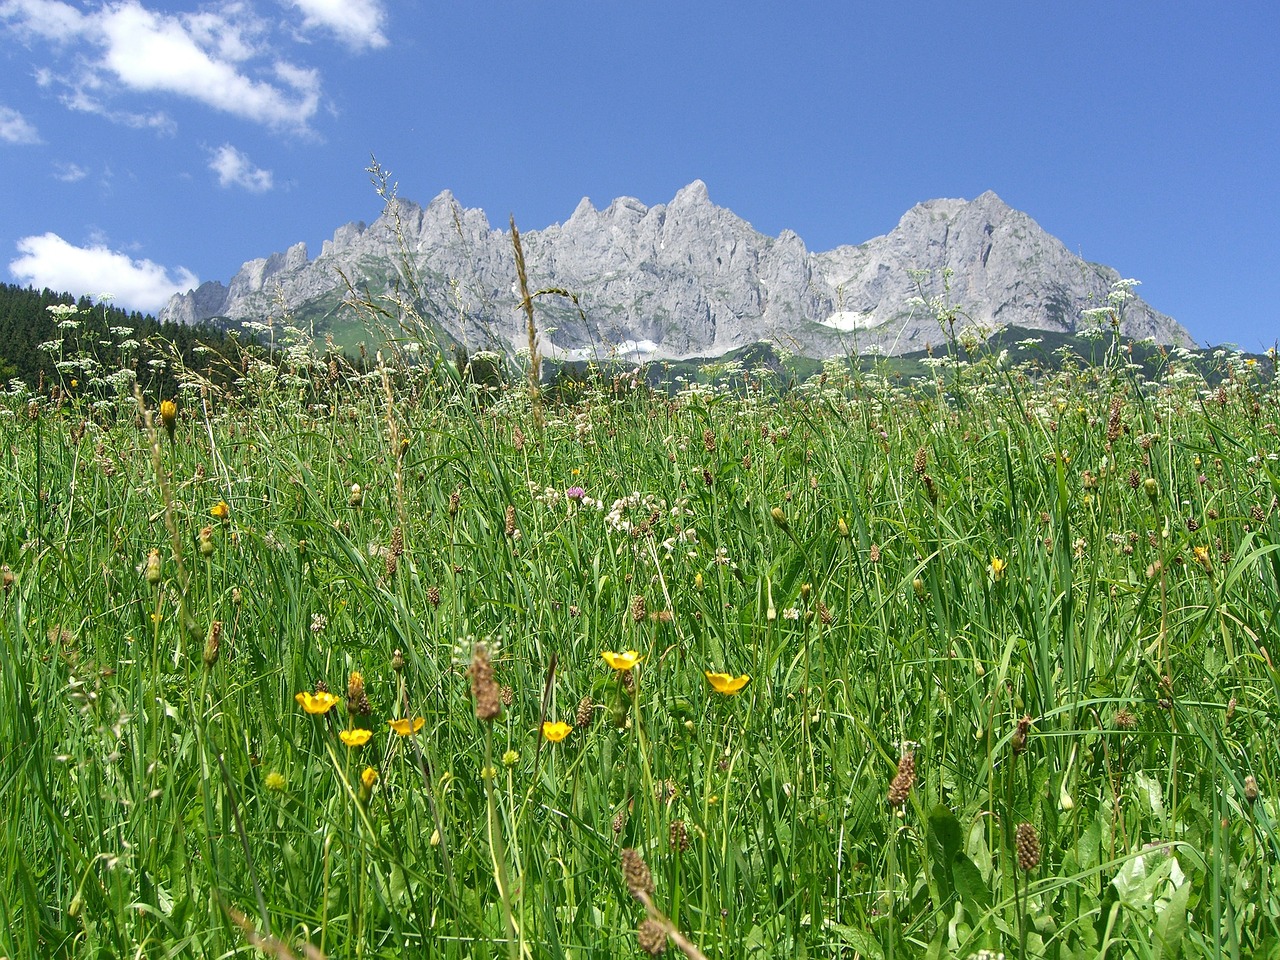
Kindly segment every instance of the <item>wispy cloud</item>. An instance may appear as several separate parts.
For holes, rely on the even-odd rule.
[[[199,279],[188,270],[180,267],[172,271],[148,259],[136,260],[103,244],[94,243],[84,247],[75,246],[53,232],[21,238],[17,243],[19,256],[9,262],[10,273],[20,283],[57,290],[109,290],[119,306],[151,312],[157,312],[174,293],[184,292],[198,285]]]
[[[0,106],[0,140],[11,144],[22,145],[39,144],[41,140],[37,128],[18,111],[6,106]]]
[[[327,30],[352,49],[379,48],[386,46],[389,42],[383,32],[386,16],[382,3],[377,0],[289,0],[304,13],[303,27]]]
[[[53,175],[55,179],[65,183],[74,183],[85,179],[88,173],[87,169],[73,162],[55,162]]]
[[[143,113],[125,110],[113,109],[83,88],[76,88],[59,97],[60,102],[69,109],[99,116],[113,123],[135,129],[150,129],[162,134],[171,136],[175,134],[177,129],[176,121],[162,111]]]
[[[256,167],[244,153],[230,144],[224,144],[212,152],[208,167],[217,174],[220,186],[225,187],[237,186],[254,193],[262,193],[271,190],[273,186],[273,175],[271,171]]]
[[[214,109],[274,128],[305,130],[320,105],[320,71],[299,66],[277,56],[266,35],[268,28],[245,2],[234,2],[197,13],[174,15],[155,11],[134,0],[99,5],[85,12],[61,0],[0,0],[0,20],[25,41],[42,40],[75,55],[76,67],[65,74],[72,92],[63,100],[74,109],[89,110],[130,125],[164,127],[154,119],[165,114],[115,112],[102,104],[121,88],[132,92],[172,94],[193,100]],[[43,76],[61,79],[60,73],[45,70]]]

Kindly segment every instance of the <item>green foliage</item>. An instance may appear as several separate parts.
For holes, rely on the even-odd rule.
[[[760,355],[650,387],[642,374],[582,377],[535,421],[526,386],[498,391],[427,350],[360,369],[287,342],[180,365],[172,433],[153,402],[115,395],[122,417],[99,417],[82,391],[12,392],[0,406],[0,565],[0,955],[222,957],[251,949],[240,915],[264,948],[337,957],[633,956],[644,907],[623,885],[621,850],[638,849],[652,871],[654,908],[707,957],[969,957],[984,951],[1031,957],[1262,956],[1280,944],[1275,790],[1280,681],[1272,660],[1280,606],[1277,391],[1267,367],[1230,352],[1198,359],[1217,371],[1211,388],[1188,357],[1167,356],[1149,378],[1117,349],[1052,371],[979,349],[970,361],[929,357],[913,383],[883,362],[828,362],[817,375],[782,383]],[[491,723],[476,719],[476,644],[484,643],[507,704]],[[308,714],[295,696],[326,684],[338,701],[326,714]],[[704,672],[751,677],[737,694],[715,693]],[[632,671],[611,669],[600,654],[633,650],[643,659]],[[544,720],[574,724],[558,744],[539,737]],[[417,734],[399,737],[388,721],[423,718]],[[224,357],[235,379],[209,377]]]
[[[239,372],[209,363],[209,357],[230,357],[241,343],[248,345],[254,341],[209,323],[191,326],[169,322],[162,324],[149,315],[120,310],[105,303],[95,305],[89,298],[4,284],[0,286],[0,385],[18,381],[31,390],[56,384],[96,399],[115,397],[122,390],[127,393],[136,381],[150,396],[169,396],[175,392],[184,367],[201,371],[215,383],[231,383]]]

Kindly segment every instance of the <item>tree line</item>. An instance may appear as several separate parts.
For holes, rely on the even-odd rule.
[[[253,339],[236,330],[210,322],[194,325],[158,321],[153,315],[120,309],[107,302],[94,303],[90,297],[2,283],[0,287],[0,384],[45,393],[55,389],[105,397],[131,390],[135,382],[150,396],[173,396],[183,370],[196,371],[216,383],[228,385],[241,375],[238,360],[246,349],[255,346]]]

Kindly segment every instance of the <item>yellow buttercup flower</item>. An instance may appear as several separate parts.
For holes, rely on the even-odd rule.
[[[630,670],[644,658],[636,650],[629,650],[622,653],[618,653],[611,651],[603,651],[602,656],[608,665],[615,670],[622,671]]]
[[[1007,562],[1003,559],[999,557],[993,556],[989,566],[989,571],[992,581],[997,582],[1003,579],[1007,566]]]
[[[566,738],[573,728],[571,725],[562,721],[555,721],[553,722],[543,722],[541,729],[542,735],[545,739],[552,743],[558,743]]]
[[[717,673],[705,670],[705,676],[715,691],[722,694],[731,695],[738,693],[750,682],[750,676],[742,675],[736,677],[726,673]]]
[[[345,730],[340,731],[339,736],[343,743],[350,747],[356,747],[363,746],[372,737],[372,731],[365,729],[355,728],[357,729]]]
[[[321,715],[326,713],[339,702],[338,697],[326,691],[314,693],[304,691],[296,694],[295,699],[308,714]]]
[[[421,717],[411,719],[407,718],[388,721],[388,724],[394,732],[403,737],[406,737],[419,731],[425,723],[425,719]]]
[[[361,784],[367,790],[371,790],[379,778],[377,770],[374,767],[370,766],[364,769],[361,775]]]
[[[210,508],[210,515],[216,519],[225,520],[229,518],[230,512],[229,505],[224,501],[220,501]]]

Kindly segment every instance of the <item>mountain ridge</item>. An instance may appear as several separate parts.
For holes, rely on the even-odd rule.
[[[652,359],[716,356],[765,338],[803,355],[820,357],[851,350],[907,353],[942,339],[937,309],[955,305],[960,328],[1013,326],[1068,332],[1087,330],[1081,311],[1105,305],[1119,272],[1077,257],[1026,214],[1014,209],[989,190],[972,200],[940,198],[913,205],[887,235],[812,253],[793,230],[767,237],[731,210],[714,205],[705,182],[694,179],[665,204],[646,205],[634,197],[618,197],[601,210],[584,196],[566,221],[521,234],[531,286],[564,288],[576,294],[582,310],[553,299],[539,301],[540,350],[550,358],[583,359],[607,355]],[[425,297],[418,307],[451,338],[466,345],[514,351],[528,346],[509,231],[492,227],[484,210],[465,208],[445,189],[425,206],[395,198],[372,225],[356,220],[338,228],[313,260],[302,242],[264,258],[247,261],[227,285],[214,280],[170,299],[160,319],[190,323],[223,317],[236,320],[335,313],[349,281],[382,291],[402,283],[408,262]],[[1194,347],[1190,334],[1177,322],[1134,296],[1125,304],[1122,335]]]

